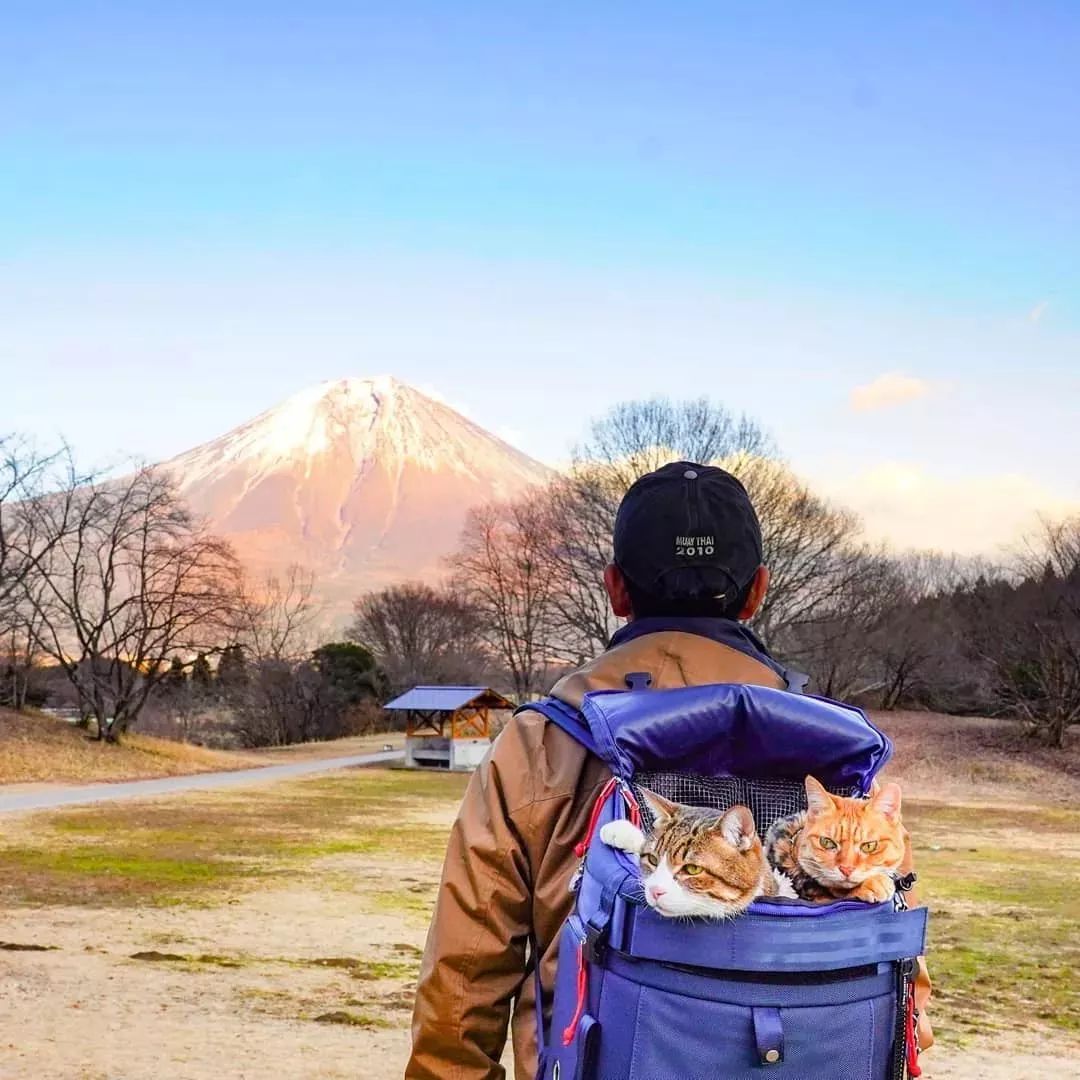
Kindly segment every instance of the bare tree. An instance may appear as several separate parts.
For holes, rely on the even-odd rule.
[[[621,403],[592,423],[589,438],[575,450],[574,462],[601,468],[613,482],[611,486],[621,494],[641,475],[654,470],[671,461],[686,460],[705,463],[739,454],[755,458],[773,457],[775,450],[772,440],[759,425],[744,414],[737,416],[722,406],[703,398],[679,402],[658,398]]]
[[[75,469],[69,452],[64,448],[49,454],[41,454],[25,439],[11,435],[0,437],[0,647],[3,657],[3,685],[0,689],[0,700],[18,710],[26,705],[31,679],[41,657],[36,638],[41,625],[40,615],[31,600],[42,593],[43,585],[41,567],[55,546],[68,535],[68,524],[63,522],[49,535],[40,535],[36,527],[36,517],[31,511],[35,501],[43,497],[51,483],[75,482]]]
[[[543,674],[553,667],[565,666],[565,650],[556,633],[554,600],[560,585],[550,572],[548,520],[536,500],[526,499],[512,503],[492,504],[470,511],[463,530],[458,552],[449,560],[457,587],[478,614],[480,635],[493,654],[502,662],[510,676],[519,699],[526,700],[538,690]]]
[[[97,486],[74,479],[65,489],[35,500],[24,508],[32,525],[29,532],[48,554],[37,558],[34,586],[21,593],[37,619],[36,644],[63,669],[78,695],[83,714],[96,721],[99,738],[115,742],[136,720],[151,693],[167,674],[171,657],[178,652],[192,654],[212,648],[235,622],[240,567],[228,545],[204,531],[177,498],[169,478],[146,467],[126,478]]]
[[[837,603],[852,603],[857,584],[870,568],[873,555],[860,540],[860,523],[854,515],[815,495],[793,472],[782,463],[740,453],[717,462],[740,479],[746,487],[761,523],[765,564],[771,569],[771,585],[755,621],[755,627],[770,639],[780,639],[793,628],[822,619],[830,619]]]
[[[49,535],[37,535],[36,516],[28,510],[52,486],[76,483],[77,479],[73,461],[66,447],[49,454],[41,454],[25,440],[14,435],[0,436],[0,629],[23,620],[23,615],[12,616],[27,581],[37,570],[56,544],[62,541],[68,533],[66,528],[59,528]]]
[[[529,495],[544,526],[546,541],[543,557],[553,584],[550,598],[556,630],[568,653],[575,654],[579,662],[606,646],[621,621],[612,614],[608,597],[602,583],[604,567],[612,560],[612,534],[615,512],[624,489],[604,469],[578,463],[570,472]]]
[[[1066,579],[1080,571],[1080,515],[1056,521],[1049,518],[1040,518],[1038,529],[1026,539],[1013,558],[1014,572],[1023,578],[1032,579],[1049,575],[1061,579]]]
[[[1040,531],[1017,557],[1013,574],[992,580],[980,579],[962,598],[971,648],[989,665],[995,694],[1002,708],[1015,714],[1050,746],[1063,747],[1068,729],[1080,721],[1080,517],[1058,522],[1043,521]]]
[[[249,658],[257,662],[264,660],[294,661],[311,653],[314,644],[313,629],[320,610],[314,601],[315,575],[297,564],[290,564],[282,576],[270,572],[257,585],[245,584],[236,636]]]
[[[962,634],[953,595],[969,579],[966,561],[936,552],[909,552],[898,556],[885,549],[855,548],[845,555],[838,589],[826,592],[798,621],[784,624],[777,638],[786,658],[812,673],[815,690],[829,697],[866,700],[888,710],[904,705],[949,705],[972,680],[972,664],[965,662],[959,644]]]
[[[403,583],[366,594],[354,603],[354,620],[347,631],[348,638],[363,645],[375,656],[393,691],[400,691],[419,682],[473,682],[490,668],[490,659],[484,654],[479,635],[478,614],[464,598],[449,590],[437,590],[422,583]]]
[[[281,746],[340,737],[355,732],[359,718],[354,707],[333,683],[320,672],[316,664],[306,661],[296,663],[266,659],[255,665],[248,681],[233,702],[235,713],[232,730],[244,746]]]
[[[960,634],[951,597],[966,579],[964,562],[955,556],[933,551],[915,551],[893,558],[882,574],[877,623],[867,638],[876,669],[880,706],[885,709],[893,709],[904,703],[930,705],[952,691],[963,676],[963,668],[955,644]]]
[[[24,532],[25,524],[17,505],[28,496],[41,467],[35,454],[24,442],[13,436],[1,436],[0,441],[0,627],[4,624],[11,606],[15,601],[20,584],[27,572],[29,563],[24,538],[16,534]]]
[[[0,627],[0,673],[4,677],[0,688],[0,702],[18,711],[24,709],[30,700],[36,676],[40,676],[44,656],[38,644],[38,636],[42,628],[40,615],[34,605],[14,598],[8,605],[3,623]],[[24,586],[28,589],[41,588],[37,580],[24,580]]]
[[[874,651],[874,635],[880,628],[884,612],[893,601],[897,585],[895,568],[885,552],[865,550],[845,563],[845,572],[837,585],[820,597],[817,605],[804,607],[800,620],[780,624],[774,640],[787,661],[811,674],[814,691],[836,699],[858,698],[880,691],[881,679]]]

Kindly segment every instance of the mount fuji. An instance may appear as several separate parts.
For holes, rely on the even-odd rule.
[[[328,382],[306,389],[229,433],[163,463],[192,511],[207,519],[213,530],[231,541],[248,567],[259,574],[298,563],[316,574],[318,594],[336,618],[347,613],[354,598],[363,591],[406,579],[435,580],[443,574],[442,559],[454,550],[468,509],[489,501],[511,499],[552,477],[551,471],[445,405],[394,378],[383,376]]]

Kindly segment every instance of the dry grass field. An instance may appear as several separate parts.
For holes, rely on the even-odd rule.
[[[117,746],[98,745],[82,730],[68,722],[37,714],[19,714],[0,707],[0,784],[37,783],[80,783],[148,778],[250,767],[253,762],[247,755],[212,750],[134,733]]]
[[[235,751],[213,750],[135,732],[126,736],[119,745],[103,745],[70,723],[41,714],[31,713],[21,714],[0,708],[0,785],[31,784],[70,784],[121,781],[249,768],[256,766],[380,751],[384,745],[401,746],[404,738],[399,734],[361,736],[285,747]]]
[[[155,1078],[399,1077],[407,1052],[411,989],[438,878],[444,839],[466,781],[460,775],[360,770],[269,786],[0,818],[0,1076],[5,1079],[140,1080]],[[898,742],[895,774],[903,779],[925,897],[933,908],[931,967],[938,985],[933,1014],[940,1044],[923,1060],[929,1080],[1065,1076],[1080,1050],[1080,1010],[1073,973],[1080,964],[1080,909],[1074,893],[1080,861],[1080,813],[1075,796],[1076,749],[1046,761],[999,725],[903,715],[883,720]],[[991,764],[985,777],[969,759],[976,745]],[[930,763],[924,750],[937,739],[942,747]]]

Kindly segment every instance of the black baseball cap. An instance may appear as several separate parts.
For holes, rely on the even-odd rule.
[[[717,467],[682,461],[668,464],[635,480],[620,503],[614,527],[614,561],[635,591],[657,600],[698,604],[731,604],[747,587],[764,560],[760,525],[747,491],[736,477]]]

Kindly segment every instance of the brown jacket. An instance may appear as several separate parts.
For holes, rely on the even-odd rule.
[[[472,778],[450,836],[443,877],[421,967],[413,1020],[413,1051],[405,1072],[406,1080],[503,1080],[506,1072],[500,1063],[511,1018],[516,1080],[534,1080],[537,1051],[532,977],[527,977],[530,935],[539,947],[546,1013],[550,1010],[559,929],[573,906],[568,883],[578,863],[573,847],[583,836],[595,798],[611,775],[606,766],[539,713],[525,711],[511,719]],[[587,690],[624,688],[627,673],[648,671],[656,689],[724,682],[781,687],[781,680],[769,667],[725,645],[694,634],[666,631],[642,636],[610,650],[555,685],[552,694],[576,707]],[[917,998],[923,1006],[930,995],[924,970]],[[924,1048],[933,1040],[927,1023],[919,1031]]]

